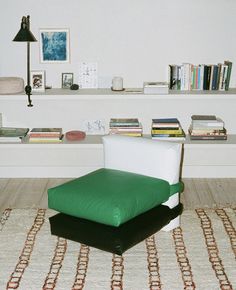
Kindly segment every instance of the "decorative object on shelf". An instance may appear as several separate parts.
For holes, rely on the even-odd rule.
[[[117,77],[113,77],[112,82],[112,88],[110,88],[114,91],[122,91],[124,90],[123,85],[123,78],[121,77],[115,76]]]
[[[18,94],[23,92],[24,90],[24,81],[22,78],[16,77],[0,77],[0,94]]]
[[[79,64],[79,81],[78,81],[80,88],[84,89],[85,88],[98,88],[98,64],[95,62],[83,62]]]
[[[30,42],[33,42],[37,41],[36,39],[30,30],[30,16],[28,15],[27,17],[23,16],[22,18],[21,27],[19,31],[13,40],[13,41],[20,42],[27,42],[27,84],[25,88],[25,91],[28,96],[28,106],[30,107],[34,106],[32,105],[32,101],[30,97],[32,88],[31,89],[30,82]]]
[[[82,131],[76,130],[72,130],[74,131],[70,131],[66,132],[65,136],[68,141],[79,141],[85,139],[86,135],[86,133]]]
[[[31,71],[31,83],[32,91],[39,92],[44,92],[45,90],[45,71]]]
[[[92,135],[104,135],[105,133],[105,120],[103,119],[88,119],[83,121],[82,129],[87,133],[85,134]]]
[[[69,62],[70,58],[69,45],[69,29],[40,29],[40,58],[42,63],[62,63]]]
[[[73,83],[73,73],[62,73],[62,88],[69,89]]]
[[[79,85],[77,84],[72,84],[70,88],[72,90],[78,90],[79,89]]]
[[[168,83],[166,82],[144,82],[143,86],[143,90],[144,94],[168,94],[169,89],[168,87]]]

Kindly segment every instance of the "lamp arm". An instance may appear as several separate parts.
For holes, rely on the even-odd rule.
[[[32,104],[31,96],[30,98],[32,89],[30,85],[30,42],[27,42],[27,85],[25,87],[25,91],[28,96],[28,106],[30,107],[34,106]]]

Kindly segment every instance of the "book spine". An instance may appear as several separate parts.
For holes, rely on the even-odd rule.
[[[185,137],[185,134],[183,133],[179,134],[152,134],[152,137]]]
[[[162,129],[164,130],[160,129],[152,129],[151,132],[153,134],[180,134],[182,133],[182,129],[170,129],[172,130],[168,129]]]
[[[43,137],[47,138],[54,137],[59,137],[62,135],[60,134],[54,133],[56,134],[50,133],[46,134],[42,133],[29,133],[28,135],[31,137],[37,137],[35,138]]]
[[[198,136],[190,135],[190,139],[193,140],[227,140],[227,135],[221,136]]]
[[[229,88],[231,74],[232,66],[232,62],[228,61],[223,62],[226,64],[228,68],[227,70],[227,74],[225,80],[225,90],[228,90]]]
[[[217,90],[217,86],[218,74],[218,67],[217,65],[213,65],[212,68],[212,77],[211,90]]]

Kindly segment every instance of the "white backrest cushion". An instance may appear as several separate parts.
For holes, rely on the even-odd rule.
[[[104,151],[104,166],[107,168],[122,170],[142,174],[167,180],[171,184],[177,183],[179,181],[182,144],[174,142],[159,141],[146,138],[122,136],[116,135],[108,135],[103,137]]]

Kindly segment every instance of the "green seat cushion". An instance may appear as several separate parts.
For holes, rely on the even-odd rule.
[[[118,226],[140,214],[168,200],[171,191],[169,183],[165,180],[118,170],[102,168],[83,176],[48,190],[48,202],[49,208],[56,210],[62,213],[77,217],[86,219],[100,223],[113,226]],[[180,188],[177,185],[176,192]]]

